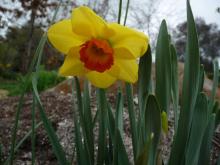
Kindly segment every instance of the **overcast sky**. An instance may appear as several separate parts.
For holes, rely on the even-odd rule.
[[[169,26],[173,28],[178,24],[186,20],[186,0],[158,0],[159,2],[158,8],[159,8],[158,12],[156,13],[159,14],[160,12],[158,24],[160,21],[165,18]],[[207,23],[214,23],[218,24],[219,29],[220,27],[220,14],[216,12],[217,7],[220,7],[220,0],[191,0],[191,5],[194,16],[195,17],[200,17],[204,18]],[[144,7],[144,3],[149,2],[146,0],[130,0],[131,4],[131,6],[134,5],[139,6],[140,8]],[[7,0],[3,0],[3,1],[0,0],[0,3],[7,4]],[[11,5],[11,3],[8,3],[9,6],[16,6],[16,4]],[[118,0],[111,0],[109,1],[114,1],[118,4]],[[3,33],[3,29],[0,29],[0,34]],[[20,22],[17,24],[22,24],[22,21],[18,21]],[[123,3],[126,3],[126,0],[123,0]],[[81,0],[77,0],[82,2],[84,2]],[[85,3],[88,0],[84,0]],[[129,20],[129,15],[128,18]]]
[[[216,23],[220,28],[220,14],[216,12],[217,7],[220,7],[220,0],[191,0],[191,5],[194,16],[195,17],[200,17],[204,18],[207,23]],[[160,5],[161,10],[165,10],[169,11],[169,7],[170,8],[184,12],[182,13],[178,13],[181,15],[179,19],[174,19],[169,17],[165,18],[167,21],[172,23],[177,24],[182,21],[186,20],[186,1],[184,0],[166,0],[162,2],[162,5]]]
[[[209,22],[214,22],[218,24],[219,26],[220,24],[220,15],[216,10],[216,6],[220,7],[220,0],[193,0],[191,1],[193,10],[194,10],[195,16],[199,16],[203,17]]]

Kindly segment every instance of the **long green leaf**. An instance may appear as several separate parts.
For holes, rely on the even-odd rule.
[[[26,140],[32,135],[32,128],[31,130],[27,132],[27,133],[17,144],[14,149],[14,152],[17,152],[20,147],[24,142]],[[40,122],[39,123],[35,125],[35,130],[39,128],[43,123],[42,121]],[[9,156],[8,158],[4,163],[4,165],[7,165],[9,162]]]
[[[204,80],[205,74],[204,67],[202,64],[200,67],[199,83],[198,93],[199,92],[203,92]]]
[[[74,138],[75,143],[76,153],[77,159],[76,159],[78,164],[87,164],[87,158],[86,160],[85,149],[82,140],[83,139],[81,135],[80,127],[80,123],[78,117],[79,114],[76,111],[76,109],[79,108],[79,104],[76,108],[75,98],[74,87],[76,88],[77,102],[78,104],[81,100],[81,94],[79,88],[80,88],[79,84],[75,83],[73,82],[75,82],[72,78],[71,88],[72,94],[72,106],[73,116],[74,126],[75,140]],[[74,152],[71,160],[71,164],[73,164],[74,158]],[[75,77],[76,82],[77,82],[76,78]],[[80,97],[80,101],[79,99],[78,97]],[[76,84],[78,85],[75,85]]]
[[[220,123],[220,109],[218,109],[215,114],[216,114],[215,129]]]
[[[153,132],[154,136],[154,139],[153,137],[151,148],[150,146],[149,157],[149,165],[153,165],[157,163],[156,162],[157,150],[160,139],[161,131],[161,111],[158,103],[155,96],[151,95],[150,94],[147,100],[145,114],[145,122],[147,134],[147,136],[146,138],[150,136]]]
[[[75,132],[75,142],[76,150],[77,160],[78,164],[87,164],[87,162],[89,162],[87,159],[84,146],[82,140],[81,132],[80,131],[80,126],[79,128],[80,124],[79,121],[77,119],[77,114],[74,118]]]
[[[122,137],[123,137],[123,101],[121,89],[118,90],[118,91],[116,107],[115,119],[116,123],[116,128],[118,128]]]
[[[202,141],[205,129],[207,124],[208,118],[208,101],[204,93],[200,93],[202,94],[199,94],[196,104],[195,111],[193,115],[193,120],[188,143],[187,150],[186,148],[185,164],[190,165],[195,165],[199,162],[198,161],[200,150],[200,148]]]
[[[217,161],[217,165],[220,165],[220,156],[219,154]]]
[[[175,132],[177,131],[179,115],[179,93],[178,76],[178,64],[176,51],[173,45],[171,43],[170,47],[171,57],[171,81],[172,79],[171,84],[171,95],[173,103],[174,119],[174,126]]]
[[[157,41],[156,50],[156,86],[155,93],[162,111],[164,111],[168,114],[169,107],[170,103],[171,95],[171,62],[170,45],[170,41],[165,20],[163,20],[161,24]]]
[[[85,93],[85,95],[84,100],[83,100],[81,92],[80,84],[79,80],[76,76],[74,77],[76,89],[77,101],[78,108],[79,122],[80,127],[81,125],[83,136],[81,134],[77,136],[84,138],[85,151],[84,154],[85,154],[84,157],[88,158],[86,159],[88,164],[92,164],[94,161],[92,157],[92,156],[94,152],[91,148],[93,144],[92,143],[93,140],[91,136],[90,136],[92,132],[91,131],[93,130],[88,130],[92,124],[91,125],[87,127],[87,125],[89,121],[86,121],[85,116],[87,116],[87,119],[89,114],[86,114],[85,113],[85,107],[87,112],[87,113],[89,112],[88,108],[90,108],[88,104],[89,104],[88,96],[88,93]],[[80,131],[79,133],[81,133]]]
[[[144,146],[143,147],[142,152],[139,153],[141,154],[139,154],[135,163],[135,165],[152,165],[148,163],[150,158],[150,150],[154,136],[154,135],[152,132],[151,135],[148,137],[146,142]]]
[[[36,137],[35,133],[36,135],[35,128],[35,124],[36,126],[35,119],[35,115],[36,103],[36,99],[34,95],[33,96],[32,111],[32,132],[31,141],[32,145],[31,143],[32,147],[32,165],[36,164],[35,163],[35,154],[36,156],[35,151],[35,141]]]
[[[107,108],[107,104],[106,97],[104,89],[97,89],[98,107],[99,112],[100,110],[99,121],[99,128],[98,145],[98,154],[97,163],[98,165],[102,165],[103,164],[105,160],[106,148],[106,130]]]
[[[209,113],[210,115],[213,111],[214,104],[216,92],[218,87],[219,71],[219,65],[217,60],[214,60],[213,65],[214,63],[214,72],[213,85],[211,94],[210,98],[209,107]]]
[[[39,59],[39,56],[42,56],[42,50],[44,45],[45,45],[47,38],[48,37],[44,34],[41,39],[35,53],[34,57],[32,61],[26,77],[24,83],[24,88],[22,89],[22,93],[20,97],[18,105],[15,116],[15,122],[14,126],[12,130],[12,134],[10,150],[10,156],[9,154],[10,159],[9,164],[12,165],[13,165],[14,155],[14,150],[16,138],[17,131],[20,115],[23,104],[24,98],[25,93],[28,87],[28,83],[31,77],[31,73],[37,60],[38,57]]]
[[[169,165],[175,165],[180,164],[184,162],[184,156],[186,145],[189,135],[192,120],[192,116],[194,112],[195,105],[197,96],[198,95],[200,68],[199,50],[197,34],[195,24],[189,1],[187,0],[187,33],[188,31],[187,38],[187,46],[184,70],[184,75],[182,93],[182,102],[177,131],[174,141],[170,156]]]
[[[2,158],[3,160],[2,155],[2,144],[0,142],[0,165],[4,164],[1,162],[3,161]]]
[[[44,127],[47,133],[52,146],[54,152],[60,164],[67,165],[69,164],[67,160],[66,159],[65,154],[60,143],[59,142],[58,138],[52,126],[52,125],[48,119],[44,111],[44,109],[42,103],[41,103],[37,88],[37,81],[36,77],[38,76],[33,76],[32,83],[33,87],[33,91],[38,105],[39,106],[39,110],[41,119],[43,122]]]
[[[90,96],[89,92],[88,81],[85,81],[84,84],[83,101],[84,111],[85,131],[86,137],[85,141],[86,140],[89,156],[89,157],[91,164],[94,164],[94,136],[93,136],[92,115],[90,101]]]
[[[120,132],[118,128],[116,128],[117,132],[116,130],[116,136],[115,134],[116,138],[115,145],[117,145],[118,151],[117,150],[118,154],[118,165],[126,165],[124,164],[128,165],[130,164],[129,161],[128,156],[126,152],[125,147],[123,143],[123,140],[121,136]]]
[[[139,62],[138,79],[138,101],[140,112],[141,113],[145,112],[143,107],[145,103],[144,102],[146,99],[149,93],[151,80],[151,72],[152,62],[151,49],[149,45],[147,51],[147,52],[141,57]]]
[[[198,164],[201,165],[209,165],[210,163],[210,158],[211,150],[212,140],[214,132],[215,124],[215,114],[212,114],[209,118],[209,119],[208,123],[206,127],[205,134],[204,134],[201,146],[199,158]]]
[[[37,48],[34,55],[33,60],[32,60],[29,68],[27,74],[25,81],[24,87],[22,90],[21,95],[20,97],[18,106],[16,112],[15,118],[15,122],[14,126],[12,130],[11,143],[10,149],[9,162],[10,165],[13,165],[14,156],[15,148],[16,137],[19,120],[22,107],[23,106],[24,96],[27,89],[29,80],[31,79],[31,75],[34,68],[34,66],[36,63],[37,62],[39,66],[39,62],[42,56],[42,54],[43,48],[47,40],[47,36],[45,32],[42,36]],[[60,5],[61,4],[59,4],[56,9],[53,16],[51,23],[53,23],[57,15]],[[39,69],[38,67],[37,69]]]
[[[137,151],[138,151],[137,148],[138,141],[136,140],[138,139],[137,136],[136,117],[135,119],[135,115],[136,116],[134,109],[133,96],[132,85],[127,83],[126,84],[126,94],[128,106],[128,110],[130,125],[131,129],[132,143],[134,159],[134,161],[136,161]]]
[[[108,103],[108,123],[109,131],[111,139],[114,139],[113,144],[114,148],[113,155],[114,153],[113,160],[113,165],[126,165],[130,164],[129,161],[128,156],[125,149],[125,146],[124,146],[120,131],[116,126],[116,122],[113,115],[110,107]]]

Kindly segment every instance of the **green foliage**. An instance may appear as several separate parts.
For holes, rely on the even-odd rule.
[[[55,71],[47,71],[43,69],[40,69],[38,76],[38,83],[37,85],[38,91],[42,91],[51,87],[52,87],[57,84],[64,80],[66,78],[58,76],[58,73]],[[19,75],[18,80],[20,83],[20,88],[23,88],[24,86],[24,82],[26,81],[26,77],[24,76],[20,76]],[[27,88],[27,92],[28,91],[30,92],[32,89],[32,83],[30,79],[28,82]]]
[[[30,28],[28,24],[27,24],[20,28],[16,27],[12,27],[8,30],[6,35],[2,42],[0,42],[0,76],[3,77],[8,78],[12,78],[14,77],[10,74],[18,73],[22,72],[24,68],[24,62],[26,64],[25,65],[29,65],[34,55],[35,51],[43,33],[43,30],[40,28],[35,28],[32,37],[32,46],[30,52],[30,57],[27,56],[28,39],[29,35]],[[57,68],[61,63],[63,61],[63,57],[58,52],[53,49],[47,44],[46,44],[43,50],[44,50],[44,55],[42,61],[42,62],[45,66],[45,68],[52,70]]]
[[[30,79],[28,80],[27,81],[27,76],[24,76],[20,74],[15,74],[13,78],[15,79],[16,76],[16,80],[5,80],[3,79],[0,83],[0,89],[4,89],[9,91],[9,96],[13,96],[20,95],[24,87],[25,81],[27,84],[27,92],[31,92],[32,90],[32,83]],[[39,91],[43,91],[54,86],[59,83],[63,81],[65,78],[58,75],[59,74],[55,71],[46,71],[46,70],[42,68],[39,72],[38,78],[39,78],[38,82],[38,86],[37,86]]]
[[[188,0],[187,1],[187,18],[188,24],[187,29],[188,33],[187,38],[187,42],[186,59],[184,69],[184,75],[182,93],[182,102],[179,119],[177,132],[176,133],[171,153],[169,164],[170,165],[182,164],[184,161],[184,156],[191,126],[193,113],[195,108],[196,100],[198,93],[200,68],[199,53],[197,34],[195,26],[194,20],[189,2]]]

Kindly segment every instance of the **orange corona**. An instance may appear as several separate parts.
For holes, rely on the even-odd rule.
[[[81,44],[80,55],[80,59],[84,64],[84,65],[87,69],[99,72],[103,72],[109,69],[110,69],[113,64],[114,61],[113,56],[113,50],[110,45],[106,40],[98,39],[91,39],[83,44],[82,46]]]

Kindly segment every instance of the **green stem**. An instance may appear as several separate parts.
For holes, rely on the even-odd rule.
[[[124,24],[123,23],[124,27],[126,24],[128,13],[129,6],[130,2],[130,0],[127,0],[126,9],[125,15]]]
[[[99,120],[99,131],[98,148],[98,152],[97,165],[101,165],[104,164],[106,151],[106,129],[107,111],[107,105],[105,91],[104,89],[99,89],[97,90],[98,98],[98,110],[100,111]]]
[[[119,1],[119,5],[118,18],[118,24],[120,24],[121,17],[122,9],[122,0]]]

